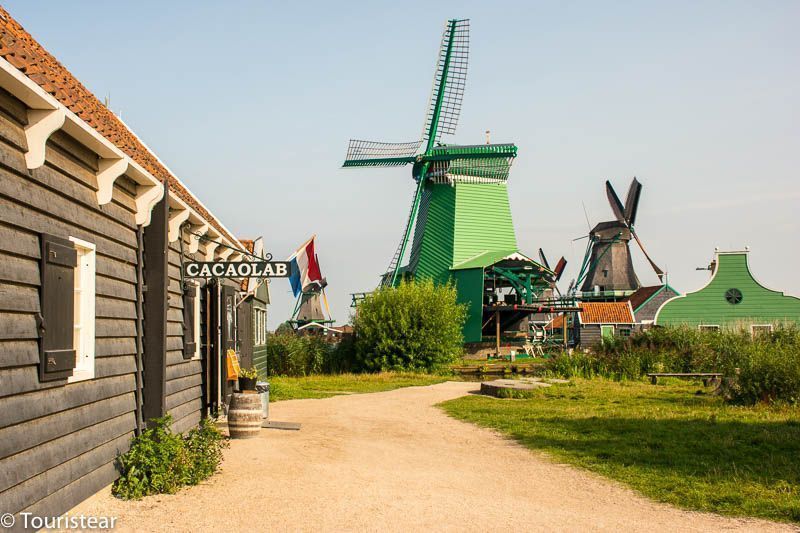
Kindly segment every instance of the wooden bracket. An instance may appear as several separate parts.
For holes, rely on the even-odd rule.
[[[217,256],[220,261],[224,261],[228,259],[229,256],[233,254],[234,250],[231,248],[226,247],[217,253]]]
[[[181,235],[180,228],[183,223],[189,218],[191,211],[187,209],[180,210],[174,210],[170,212],[168,235],[168,242],[175,242]]]
[[[150,223],[151,215],[153,207],[160,201],[164,194],[164,188],[163,184],[149,186],[137,185],[136,210],[135,221],[137,225],[148,226]]]
[[[124,159],[119,159],[101,158],[98,164],[99,170],[97,174],[97,182],[98,186],[97,199],[99,205],[103,205],[108,203],[112,200],[113,186],[115,181],[127,171],[128,167],[128,162]]]
[[[209,262],[214,261],[215,251],[219,244],[220,243],[213,241],[206,241],[205,248],[206,249],[205,260]]]
[[[33,109],[28,110],[28,125],[24,128],[28,150],[25,154],[26,165],[28,169],[35,169],[41,167],[45,161],[46,144],[49,137],[63,126],[67,115],[63,109],[59,108],[51,110]]]
[[[191,225],[191,232],[194,234],[190,234],[189,239],[188,253],[191,254],[197,253],[199,248],[200,238],[197,234],[204,235],[208,232],[209,226],[207,223],[202,225]]]

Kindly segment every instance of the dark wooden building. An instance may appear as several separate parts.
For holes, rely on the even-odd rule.
[[[191,258],[213,261],[248,257],[245,248],[111,111],[104,106],[0,7],[0,511],[52,516],[67,510],[116,479],[115,461],[150,418],[171,414],[178,432],[194,426],[204,414],[219,409],[232,388],[224,373],[227,348],[235,348],[240,281],[200,284],[183,277],[183,262]]]

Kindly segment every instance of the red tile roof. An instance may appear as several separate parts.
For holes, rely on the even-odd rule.
[[[584,302],[580,303],[581,311],[579,315],[581,324],[633,324],[635,321],[629,304],[626,300],[625,302]]]
[[[167,185],[174,193],[214,226],[216,230],[235,243],[235,240],[222,226],[176,178],[158,160],[128,128],[59,62],[32,37],[4,8],[0,7],[0,55],[11,64],[116,146],[155,177]]]
[[[635,310],[640,306],[663,287],[663,285],[659,285],[655,286],[641,287],[626,299],[631,303],[632,308]]]

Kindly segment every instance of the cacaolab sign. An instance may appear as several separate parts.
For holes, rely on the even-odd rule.
[[[185,276],[191,278],[245,278],[254,277],[258,278],[291,277],[291,263],[284,261],[258,261],[250,262],[242,261],[240,262],[186,262],[185,267]]]

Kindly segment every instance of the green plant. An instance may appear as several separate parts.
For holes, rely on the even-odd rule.
[[[349,361],[338,361],[344,356],[344,352],[340,352],[338,347],[317,336],[300,336],[292,332],[271,335],[267,340],[267,366],[270,375],[303,376],[324,372],[335,372],[348,370]]]
[[[360,303],[354,322],[356,335],[354,348],[356,363],[361,370],[372,371],[389,370],[430,371],[440,368],[458,358],[462,351],[462,329],[466,316],[466,307],[458,303],[454,285],[435,285],[431,280],[417,282],[402,282],[398,287],[385,287],[377,290],[368,296]]]
[[[576,351],[571,354],[561,354],[547,362],[546,369],[549,374],[570,377],[603,377],[620,380],[627,379],[638,379],[650,372],[720,372],[732,380],[727,397],[736,403],[747,404],[778,401],[792,403],[800,402],[800,329],[793,325],[782,325],[770,333],[764,333],[754,337],[746,330],[733,328],[719,332],[705,331],[687,327],[653,328],[624,339],[605,340],[590,353]]]
[[[242,368],[239,373],[239,377],[250,379],[256,379],[260,376],[258,371],[254,366],[249,368]]]
[[[139,499],[147,495],[177,492],[182,486],[195,484],[211,475],[217,470],[222,458],[222,448],[227,445],[223,435],[209,419],[202,420],[199,427],[188,432],[185,436],[174,433],[171,429],[172,417],[168,415],[164,417],[151,420],[149,427],[132,440],[130,450],[117,458],[120,476],[112,485],[112,494],[123,499]]]
[[[188,431],[185,441],[192,463],[188,484],[195,485],[213,475],[217,470],[222,461],[223,455],[222,450],[229,445],[224,434],[218,429],[213,420],[204,417],[197,428]]]

